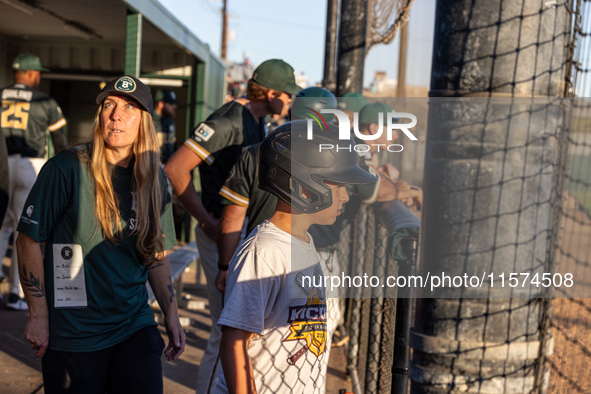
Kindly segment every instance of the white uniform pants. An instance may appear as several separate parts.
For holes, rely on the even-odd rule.
[[[42,158],[29,158],[18,155],[9,155],[8,159],[9,163],[9,204],[0,233],[0,256],[3,258],[6,254],[11,234],[15,232],[28,195],[36,180],[37,176],[46,160]],[[10,293],[19,294],[22,298],[24,294],[20,286],[17,256],[16,250],[13,244],[13,249],[11,266],[9,271]]]

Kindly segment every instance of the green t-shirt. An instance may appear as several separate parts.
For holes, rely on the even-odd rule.
[[[43,158],[46,152],[46,131],[54,132],[59,130],[67,124],[60,108],[52,98],[36,90],[21,84],[15,84],[1,90],[0,125],[4,134],[9,155],[20,154],[24,157]]]
[[[247,236],[257,226],[273,215],[277,201],[277,197],[258,188],[258,165],[259,149],[260,143],[247,148],[243,153],[234,166],[219,193],[222,197],[221,202],[225,205],[230,205],[232,204],[247,207],[247,216],[249,220],[247,227]]]
[[[205,162],[199,167],[202,191],[201,199],[205,208],[219,218],[222,210],[222,205],[218,194],[233,166],[242,153],[242,148],[251,145],[262,142],[268,130],[262,118],[259,125],[248,108],[233,100],[223,106],[210,115],[206,121],[198,124],[190,138],[185,141],[184,145],[188,147]]]
[[[153,313],[147,302],[148,296],[145,284],[148,276],[148,270],[143,264],[136,247],[137,236],[130,234],[135,226],[135,199],[132,193],[132,183],[133,167],[125,168],[112,166],[112,180],[118,197],[123,230],[119,241],[116,245],[103,238],[101,229],[93,215],[93,204],[94,198],[90,175],[73,150],[68,150],[49,160],[42,169],[25,205],[17,230],[41,243],[46,242],[44,261],[45,289],[49,310],[50,336],[49,348],[54,350],[78,352],[95,351],[112,346],[124,340],[145,326],[156,325]],[[81,247],[87,300],[87,306],[82,308],[55,308],[53,244],[65,244],[71,249]],[[161,222],[165,238],[164,249],[167,250],[176,245],[170,195],[166,187]],[[57,252],[64,256],[64,246]],[[163,185],[167,184],[162,170]]]

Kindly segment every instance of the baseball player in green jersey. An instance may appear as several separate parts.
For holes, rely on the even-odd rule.
[[[176,139],[175,136],[174,117],[178,102],[175,92],[167,89],[159,89],[154,96],[155,105],[153,115],[154,125],[156,129],[160,145],[161,161],[165,165],[174,152]]]
[[[399,171],[390,163],[385,163],[379,166],[378,153],[380,145],[384,146],[388,144],[386,133],[382,133],[377,139],[373,140],[372,144],[368,144],[367,161],[369,165],[374,165],[379,175],[382,182],[395,185],[396,193],[396,199],[403,201],[407,206],[412,207],[416,210],[421,208],[423,194],[421,189],[415,186],[411,186],[404,181],[398,179],[399,175]],[[379,102],[374,102],[364,106],[359,113],[359,130],[361,134],[370,136],[376,134],[380,128],[379,121],[379,114],[393,112],[393,109],[387,104]],[[387,119],[383,116],[383,126],[387,125]],[[395,136],[394,140],[398,139],[398,134],[395,130]]]
[[[65,149],[67,144],[62,129],[66,123],[61,110],[54,99],[34,89],[40,84],[42,71],[50,71],[42,67],[38,57],[29,53],[24,53],[17,56],[12,65],[15,83],[0,90],[1,103],[0,116],[0,124],[7,146],[10,178],[8,191],[9,205],[0,233],[0,256],[5,256],[10,237],[17,225],[27,197],[46,158],[46,148],[47,130],[49,130],[56,153]],[[18,310],[27,310],[27,305],[23,298],[24,294],[20,286],[17,264],[17,254],[13,252],[10,273],[10,292],[7,307]]]
[[[257,67],[248,83],[247,98],[242,97],[228,103],[217,110],[195,128],[193,133],[169,160],[165,169],[176,194],[183,205],[199,222],[196,230],[196,242],[206,279],[212,327],[208,344],[200,365],[197,380],[197,393],[210,393],[212,388],[218,363],[218,352],[221,333],[216,323],[222,310],[222,294],[215,288],[215,280],[218,273],[218,251],[216,243],[218,226],[222,210],[221,197],[218,193],[244,147],[261,142],[268,131],[263,118],[270,114],[280,114],[291,102],[291,97],[301,89],[295,83],[294,69],[281,59],[272,59],[264,62]],[[199,166],[202,192],[200,198],[192,184],[191,171]]]

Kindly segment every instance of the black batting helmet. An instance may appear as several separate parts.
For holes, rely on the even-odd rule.
[[[339,140],[338,126],[330,124],[321,128],[317,123],[304,120],[296,120],[280,126],[266,137],[259,148],[259,188],[275,195],[295,209],[304,213],[315,213],[332,206],[332,191],[323,181],[348,184],[364,184],[377,182],[377,178],[358,166],[358,156],[354,149],[355,145],[354,139]],[[312,138],[308,139],[308,124],[311,124]],[[307,194],[302,193],[306,188]],[[341,145],[337,151],[337,145]]]

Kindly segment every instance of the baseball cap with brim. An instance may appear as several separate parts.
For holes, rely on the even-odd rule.
[[[153,101],[150,89],[145,84],[135,77],[129,75],[125,75],[114,79],[107,83],[99,95],[97,96],[95,101],[97,105],[100,105],[104,99],[111,95],[119,95],[131,97],[139,103],[143,110],[151,113],[153,110]]]
[[[18,55],[15,59],[12,64],[12,69],[16,71],[17,70],[25,71],[30,70],[46,72],[50,71],[49,69],[42,67],[40,59],[36,56],[30,53],[23,53]]]
[[[286,92],[287,93],[293,95],[297,94],[302,88],[295,83],[295,71],[289,64],[280,59],[271,59],[261,63],[255,70],[252,79],[259,84],[269,89]]]
[[[342,97],[338,99],[338,108],[342,110],[352,111],[355,112],[359,112],[368,103],[366,98],[360,94],[355,92],[349,92]]]
[[[364,124],[370,124],[379,122],[379,113],[383,113],[383,124],[386,125],[387,123],[387,113],[394,111],[388,104],[377,102],[365,105],[359,114],[359,123]]]
[[[166,103],[174,104],[178,104],[179,102],[176,96],[175,92],[167,89],[159,89],[156,93],[154,97],[154,102],[157,102],[162,101]]]

